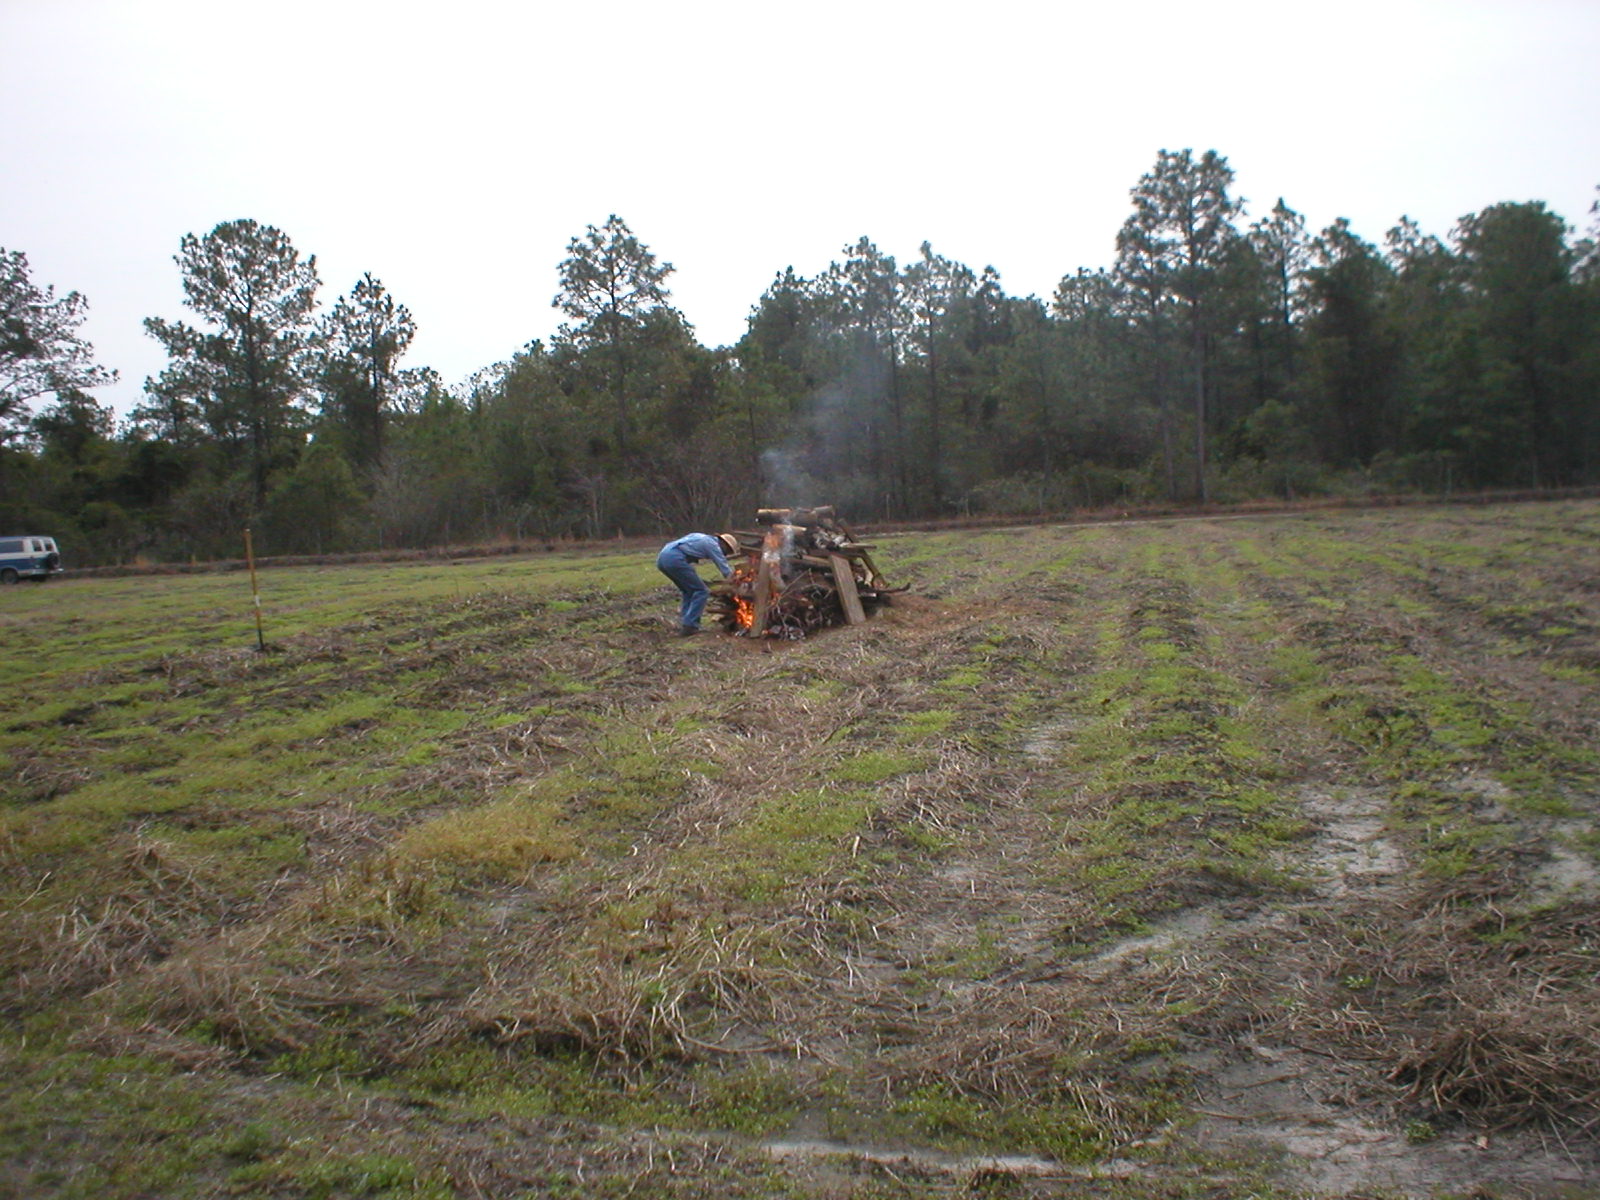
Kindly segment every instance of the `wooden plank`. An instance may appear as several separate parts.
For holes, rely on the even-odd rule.
[[[864,623],[866,619],[865,613],[857,590],[856,583],[850,562],[842,555],[834,553],[829,555],[837,588],[844,610],[847,623],[853,625]]]

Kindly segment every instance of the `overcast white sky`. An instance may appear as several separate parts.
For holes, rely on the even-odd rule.
[[[1582,231],[1600,183],[1600,0],[1365,0],[1329,5],[1257,0],[1115,3],[692,0],[594,3],[373,0],[0,0],[0,247],[27,252],[35,282],[88,297],[87,337],[122,380],[99,395],[125,413],[165,358],[141,328],[146,316],[186,319],[175,256],[181,236],[244,216],[279,228],[317,262],[325,307],[370,270],[413,313],[420,330],[406,365],[433,365],[452,384],[555,331],[557,270],[569,239],[615,212],[675,271],[672,297],[707,346],[737,341],[751,307],[785,265],[813,276],[863,234],[905,263],[923,242],[976,270],[994,264],[1011,294],[1048,296],[1064,273],[1109,265],[1131,189],[1163,148],[1222,152],[1254,219],[1282,196],[1317,231],[1342,215],[1375,243],[1404,214],[1443,237],[1461,216],[1500,201],[1541,200]]]

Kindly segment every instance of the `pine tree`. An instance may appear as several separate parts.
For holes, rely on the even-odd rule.
[[[157,380],[146,382],[154,403],[135,415],[147,421],[179,423],[197,416],[231,462],[246,465],[255,503],[259,506],[266,497],[272,472],[293,464],[305,424],[304,399],[311,365],[314,331],[312,319],[318,282],[314,256],[302,261],[285,233],[243,218],[220,224],[204,236],[185,235],[175,260],[181,269],[186,306],[201,317],[210,330],[152,318],[145,322],[146,331],[164,345],[172,362]]]

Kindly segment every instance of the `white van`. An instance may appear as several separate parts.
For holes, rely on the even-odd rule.
[[[30,536],[0,537],[0,585],[14,584],[23,579],[33,579],[41,582],[62,571],[60,555],[55,542],[51,537]]]

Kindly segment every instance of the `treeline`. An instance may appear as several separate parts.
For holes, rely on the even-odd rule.
[[[616,216],[572,239],[558,272],[559,332],[452,389],[429,370],[401,365],[416,329],[408,310],[369,274],[319,315],[317,270],[280,231],[243,219],[183,239],[177,261],[194,324],[147,321],[170,361],[123,426],[88,393],[107,379],[76,332],[84,302],[33,286],[21,254],[5,255],[5,337],[0,347],[0,522],[7,531],[53,533],[78,563],[235,555],[246,524],[271,553],[317,553],[522,538],[594,537],[725,525],[762,503],[833,503],[856,520],[990,513],[1039,513],[1149,501],[1225,501],[1352,492],[1554,487],[1600,483],[1600,253],[1540,202],[1504,203],[1464,217],[1444,240],[1403,219],[1377,246],[1340,221],[1315,234],[1284,201],[1250,221],[1221,155],[1163,151],[1135,188],[1110,268],[1067,275],[1050,299],[1010,296],[993,268],[976,271],[924,247],[903,265],[863,238],[814,278],[783,270],[752,308],[745,336],[732,347],[705,348],[672,303],[666,264]]]

